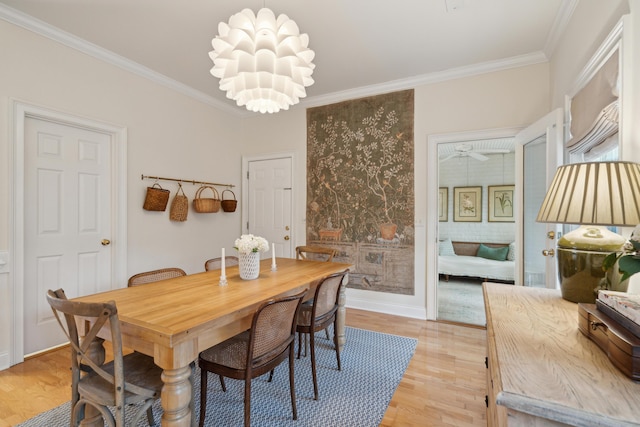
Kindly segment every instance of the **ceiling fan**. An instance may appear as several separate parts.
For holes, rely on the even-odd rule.
[[[440,159],[440,162],[443,162],[455,157],[471,157],[475,159],[481,161],[485,161],[489,158],[484,154],[504,154],[509,153],[509,149],[480,149],[474,150],[472,145],[468,144],[459,144],[454,147],[454,153],[449,154]]]

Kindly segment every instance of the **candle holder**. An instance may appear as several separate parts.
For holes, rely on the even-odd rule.
[[[219,286],[227,286],[228,284],[228,282],[226,276],[221,276],[219,282]]]
[[[271,271],[273,272],[277,271],[277,264],[274,262],[276,261],[272,262],[271,267]]]

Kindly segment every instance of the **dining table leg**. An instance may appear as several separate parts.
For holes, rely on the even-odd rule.
[[[164,383],[161,394],[161,403],[163,410],[162,421],[162,426],[178,427],[176,426],[187,427],[191,426],[191,421],[194,416],[191,412],[190,404],[192,397],[192,385],[190,380],[191,372],[189,365],[175,369],[164,369],[162,375],[162,379]]]

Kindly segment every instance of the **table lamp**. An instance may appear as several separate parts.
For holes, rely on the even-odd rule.
[[[568,301],[594,303],[600,283],[605,276],[605,272],[602,268],[602,262],[609,253],[619,251],[625,242],[625,238],[606,229],[607,226],[635,226],[640,223],[640,165],[632,162],[614,161],[616,162],[595,162],[568,164],[559,167],[547,192],[536,221],[546,223],[576,224],[581,226],[559,238],[557,247],[558,273],[562,297]]]

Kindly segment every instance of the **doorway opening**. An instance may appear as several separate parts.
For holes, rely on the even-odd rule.
[[[500,252],[509,251],[509,245],[514,242],[517,231],[513,207],[513,196],[515,189],[515,138],[518,128],[503,129],[428,136],[429,165],[437,170],[429,188],[432,204],[439,206],[433,238],[437,248],[434,252],[434,267],[427,276],[427,316],[436,320],[478,326],[485,326],[485,318],[481,284],[484,279],[500,280],[513,284],[515,267],[500,275],[481,273],[479,268],[469,267],[465,261],[483,261],[477,255],[480,244],[492,251],[495,246],[503,247]],[[449,256],[449,264],[455,270],[447,271],[442,270],[441,258]],[[513,266],[514,262],[506,261],[506,253],[503,263]]]
[[[516,228],[513,205],[515,185],[515,145],[513,137],[480,139],[440,143],[438,147],[439,172],[438,179],[440,202],[443,214],[439,216],[438,231],[439,252],[438,257],[438,282],[437,286],[438,304],[437,319],[481,326],[486,324],[481,284],[488,279],[512,284],[515,277],[514,253],[508,251],[515,239]]]

